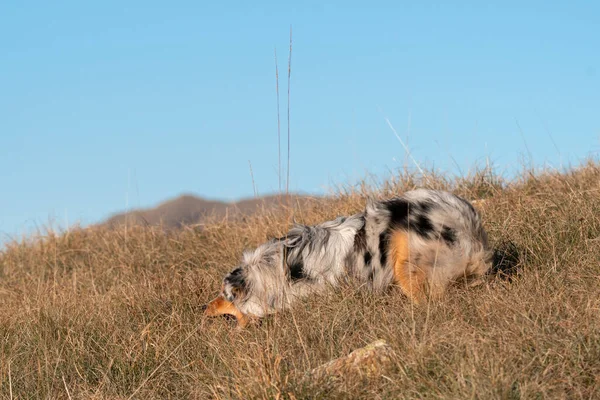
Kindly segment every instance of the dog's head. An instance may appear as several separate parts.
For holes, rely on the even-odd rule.
[[[204,314],[211,317],[223,315],[230,315],[235,317],[240,327],[244,327],[248,321],[248,316],[242,312],[237,305],[242,301],[247,293],[247,281],[245,277],[244,267],[240,266],[235,269],[224,278],[221,290],[218,296],[206,305]]]
[[[296,247],[300,240],[300,235],[290,235],[288,237],[273,239],[253,250],[245,252],[239,266],[225,276],[219,295],[206,305],[205,315],[212,317],[223,315],[231,315],[236,318],[240,326],[245,326],[252,317],[261,317],[282,307],[285,296],[284,291],[290,283],[290,264],[295,258],[298,251]]]

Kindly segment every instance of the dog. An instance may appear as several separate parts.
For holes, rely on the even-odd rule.
[[[259,318],[289,307],[300,299],[354,279],[375,291],[381,291],[396,283],[409,299],[418,304],[428,299],[438,299],[443,295],[449,284],[463,278],[469,281],[480,281],[492,267],[494,252],[489,248],[487,234],[483,227],[480,215],[468,201],[456,195],[444,191],[417,189],[388,200],[379,201],[369,200],[364,211],[348,217],[342,217],[313,226],[296,225],[283,237],[272,239],[253,250],[244,252],[241,264],[225,276],[220,294],[205,306],[205,316],[231,315],[236,318],[239,327],[244,327],[252,318]]]

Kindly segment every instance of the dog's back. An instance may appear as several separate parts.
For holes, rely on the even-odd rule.
[[[472,278],[484,275],[491,266],[492,252],[488,249],[487,236],[482,226],[479,215],[469,202],[455,195],[440,191],[420,189],[405,193],[403,196],[380,202],[369,202],[365,211],[365,224],[363,230],[357,234],[355,241],[355,251],[348,266],[356,277],[369,283],[376,290],[384,289],[391,283],[399,284],[404,292],[414,301],[419,302],[428,294],[435,297],[441,295],[449,283],[462,277]]]

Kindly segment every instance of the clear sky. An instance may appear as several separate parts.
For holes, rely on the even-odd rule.
[[[508,174],[524,155],[540,167],[574,163],[600,151],[600,2],[499,1],[495,2],[317,1],[170,1],[97,1],[5,1],[0,3],[0,236],[16,235],[49,221],[93,223],[127,207],[148,207],[185,192],[212,198],[231,200],[254,195],[249,161],[259,195],[277,191],[277,126],[274,49],[279,54],[282,136],[286,134],[287,59],[290,24],[293,29],[291,104],[291,190],[320,194],[337,184],[351,183],[371,173],[381,177],[404,164],[405,151],[385,121],[387,116],[420,163],[457,174],[488,158]]]

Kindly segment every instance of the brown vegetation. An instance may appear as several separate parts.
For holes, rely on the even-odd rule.
[[[406,174],[375,189],[364,187],[345,191],[334,198],[314,200],[292,210],[267,210],[238,221],[221,220],[205,225],[204,229],[187,228],[166,232],[160,228],[124,225],[114,229],[81,229],[8,245],[0,254],[0,396],[4,398],[96,398],[101,399],[152,398],[482,398],[600,398],[600,167],[592,163],[568,173],[524,174],[522,178],[508,184],[485,171],[468,178],[450,181],[430,174],[425,181]],[[373,294],[356,287],[342,287],[299,304],[293,309],[272,316],[239,332],[226,319],[204,319],[200,307],[218,292],[222,276],[236,264],[243,249],[256,245],[270,236],[284,234],[293,216],[299,222],[314,223],[361,210],[368,194],[383,198],[419,185],[450,189],[477,202],[493,243],[511,240],[528,256],[517,275],[510,281],[497,278],[475,288],[456,287],[440,302],[414,306],[395,287],[384,294]],[[305,378],[308,371],[330,360],[344,355],[377,339],[384,339],[393,348],[392,366],[384,375],[360,376],[329,385]]]

